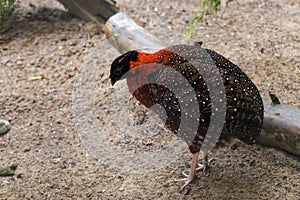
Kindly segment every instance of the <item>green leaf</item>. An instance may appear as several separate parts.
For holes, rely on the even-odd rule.
[[[200,7],[198,13],[194,18],[190,25],[187,29],[182,39],[181,38],[181,43],[186,43],[193,35],[197,25],[199,21],[203,20],[203,19],[208,12],[213,9],[213,10],[217,11],[220,7],[221,3],[221,0],[203,0],[200,5]],[[228,0],[227,3],[228,3],[234,0]]]
[[[1,26],[2,19],[7,18],[9,13],[10,12],[12,7],[15,2],[15,0],[0,0],[0,24]]]

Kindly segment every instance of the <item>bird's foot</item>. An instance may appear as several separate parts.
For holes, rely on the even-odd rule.
[[[212,158],[208,160],[207,157],[205,157],[202,162],[202,164],[198,164],[199,167],[196,168],[197,163],[195,166],[193,161],[191,167],[189,174],[188,174],[183,171],[182,173],[185,177],[185,178],[177,180],[174,181],[184,181],[184,184],[179,191],[181,192],[186,186],[194,180],[196,170],[197,171],[201,171],[205,172],[208,169],[209,165],[213,159]],[[197,159],[193,159],[194,162]]]
[[[196,166],[197,166],[198,157],[199,153],[195,153],[197,154],[193,154],[193,157],[191,167],[189,171],[189,175],[188,175],[184,173],[183,174],[187,177],[183,179],[177,180],[175,181],[184,181],[184,185],[181,187],[180,192],[190,183],[194,180]]]
[[[195,172],[198,171],[203,171],[204,172],[207,168],[207,166],[203,164],[198,164],[199,168],[198,166],[195,170]],[[182,173],[186,178],[185,178],[186,180],[189,176],[190,175],[185,172],[183,170]]]
[[[185,178],[176,180],[174,181],[180,182],[184,182],[183,186],[180,188],[179,192],[182,192],[186,186],[194,180],[194,176],[190,176],[183,172],[183,175],[187,177]]]
[[[213,160],[213,158],[207,159],[207,157],[206,157],[202,160],[202,164],[197,163],[199,164],[197,165],[200,166],[196,168],[196,171],[200,171],[207,172],[205,171],[209,168],[210,164]]]
[[[180,188],[179,192],[182,192],[187,185],[193,181],[195,176],[195,172],[193,168],[191,168],[189,172],[189,174],[186,174],[183,170],[182,174],[186,177],[182,179],[180,179],[174,180],[177,182],[184,182],[183,186]]]
[[[206,157],[202,160],[202,164],[197,163],[198,167],[196,169],[195,167],[195,172],[199,171],[206,172],[206,171],[209,167],[209,165],[213,159],[214,158],[207,159],[207,157]],[[190,176],[189,175],[183,171],[182,174],[186,177]]]

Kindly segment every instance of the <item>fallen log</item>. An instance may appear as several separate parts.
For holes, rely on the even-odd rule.
[[[265,109],[263,126],[259,140],[260,143],[266,145],[282,149],[293,154],[300,155],[300,109],[294,108],[283,104],[273,105],[269,100],[264,100],[264,105]]]
[[[103,25],[112,15],[116,14],[119,10],[117,3],[113,0],[57,0],[66,8],[73,14],[76,16],[88,21],[92,21],[98,24],[99,25]]]

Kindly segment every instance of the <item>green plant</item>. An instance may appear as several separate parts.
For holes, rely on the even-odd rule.
[[[12,7],[15,2],[15,0],[0,0],[0,26],[2,22],[2,21],[3,18],[7,18],[9,13],[10,12]]]
[[[195,29],[199,21],[203,19],[207,13],[211,10],[217,11],[220,7],[221,4],[221,0],[203,0],[201,3],[198,13],[194,18],[192,22],[186,31],[181,41],[181,43],[184,43],[193,36]],[[226,6],[230,1],[234,1],[232,0],[228,0],[224,2],[226,2]],[[223,1],[222,2],[223,4]]]

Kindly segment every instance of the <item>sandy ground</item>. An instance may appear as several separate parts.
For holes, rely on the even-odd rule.
[[[81,21],[65,11],[61,5],[53,1],[19,0],[8,23],[13,27],[0,37],[0,117],[11,122],[12,128],[10,132],[0,138],[0,165],[4,166],[12,164],[17,165],[16,175],[9,177],[0,177],[0,199],[277,199],[300,199],[300,158],[273,148],[257,145],[249,146],[237,141],[230,147],[221,149],[209,156],[214,159],[208,171],[197,173],[197,179],[179,194],[181,184],[173,180],[183,178],[181,172],[188,169],[191,158],[183,143],[168,135],[138,135],[116,134],[116,128],[132,115],[124,116],[122,110],[123,100],[131,99],[122,93],[122,85],[112,88],[108,80],[109,64],[119,54],[105,39],[104,34],[92,23]],[[300,108],[300,3],[296,0],[253,0],[249,1],[239,0],[230,4],[225,11],[209,16],[197,26],[196,33],[193,40],[202,41],[204,47],[213,49],[224,55],[242,68],[258,87],[263,97],[267,98],[268,91],[274,92],[284,103]],[[167,44],[177,44],[195,14],[200,1],[159,1],[132,2],[125,0],[119,1],[123,11],[127,12],[140,25],[144,27]],[[130,152],[140,158],[133,164]],[[90,115],[94,117],[90,125],[85,126],[81,123],[88,123]],[[82,109],[82,104],[91,105],[91,109]]]

